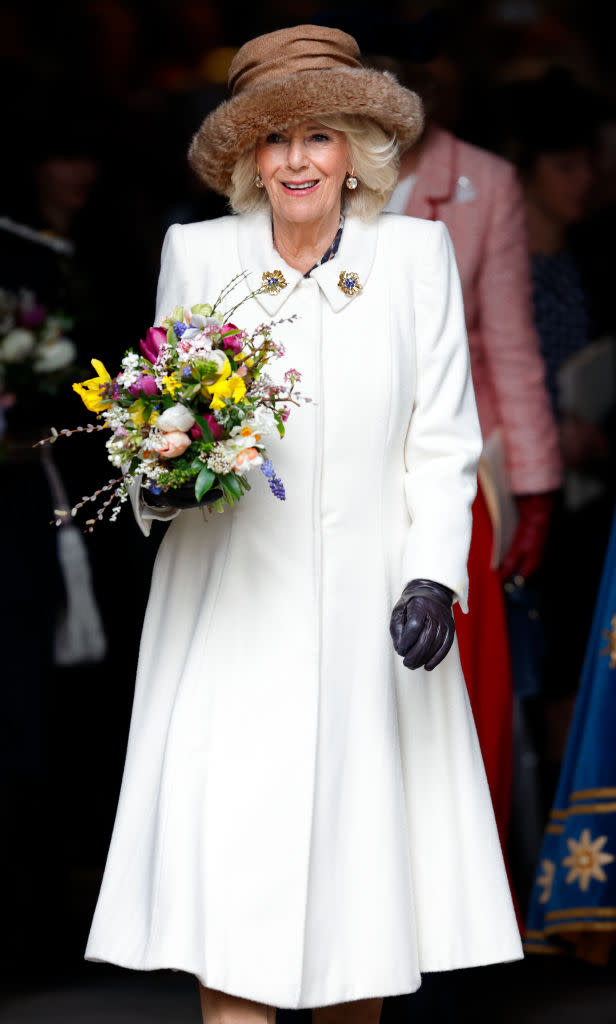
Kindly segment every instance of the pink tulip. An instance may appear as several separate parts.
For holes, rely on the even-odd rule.
[[[142,354],[153,364],[156,362],[161,348],[166,342],[167,332],[164,328],[156,327],[151,327],[147,330],[145,340],[140,340],[140,346]]]
[[[212,414],[205,414],[203,417],[210,427],[214,440],[217,441],[221,439],[223,435],[223,429]],[[190,430],[191,437],[195,440],[198,440],[202,435],[201,427],[196,422]]]
[[[223,338],[223,342],[224,348],[231,350],[233,354],[237,354],[244,348],[244,341],[243,334],[244,333],[227,338]],[[221,331],[222,336],[229,331],[238,331],[237,327],[231,323],[228,323],[222,326]]]

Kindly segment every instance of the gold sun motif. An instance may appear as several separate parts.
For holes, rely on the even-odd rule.
[[[610,660],[609,665],[610,669],[616,669],[616,614],[612,616],[610,624],[611,629],[602,631],[604,636],[608,642],[605,648],[601,651],[601,655],[609,655]]]
[[[281,270],[277,269],[272,271],[265,271],[262,276],[262,284],[272,296],[277,294],[283,289],[287,287],[287,283]]]
[[[539,898],[539,902],[543,904],[549,902],[551,895],[556,869],[556,864],[548,859],[541,859],[541,866],[543,874],[537,877],[537,885],[543,888],[543,892]]]
[[[613,855],[602,851],[608,839],[604,834],[593,841],[589,829],[584,829],[578,842],[571,838],[566,840],[571,855],[561,861],[564,866],[570,869],[565,881],[567,885],[579,880],[580,889],[585,892],[589,889],[591,879],[603,882],[607,881],[607,877],[602,867],[615,860]]]

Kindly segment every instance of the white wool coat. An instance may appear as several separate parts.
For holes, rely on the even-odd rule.
[[[388,627],[391,610],[406,582],[420,576],[448,585],[466,608],[466,565],[481,438],[471,380],[459,278],[445,225],[385,213],[369,224],[348,216],[337,255],[304,278],[274,251],[269,216],[255,214],[171,227],[165,240],[157,304],[157,323],[177,305],[211,301],[234,275],[247,270],[249,287],[257,288],[265,271],[282,270],[286,288],[248,301],[233,318],[243,328],[296,314],[274,330],[287,349],[273,372],[295,367],[303,373],[302,389],[314,402],[292,410],[285,437],[269,444],[270,455],[286,489],[286,502],[275,499],[258,469],[251,472],[252,489],[235,508],[205,520],[200,509],[183,511],[171,522],[158,553],[143,632],[128,751],[115,828],[85,957],[140,969],[174,968],[193,973],[207,986],[281,1007],[304,1007],[411,992],[420,985],[421,973],[518,959],[522,950],[456,644],[434,672],[406,670],[393,649]],[[357,273],[362,290],[347,296],[337,284],[342,270]],[[136,511],[145,533],[151,525]]]

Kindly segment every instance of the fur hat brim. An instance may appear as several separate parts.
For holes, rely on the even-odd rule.
[[[423,112],[420,98],[413,92],[402,86],[390,72],[360,68],[340,68],[302,71],[246,90],[219,105],[204,121],[192,140],[188,154],[189,163],[198,176],[210,187],[221,194],[228,195],[234,166],[239,155],[254,144],[259,137],[275,128],[281,129],[312,118],[334,114],[362,115],[378,123],[388,134],[395,135],[403,152],[420,136],[423,126]]]

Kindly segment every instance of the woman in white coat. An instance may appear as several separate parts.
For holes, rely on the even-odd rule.
[[[134,504],[144,533],[152,517],[173,518],[158,554],[144,629],[127,757],[116,825],[85,957],[140,969],[173,968],[193,973],[199,981],[205,1022],[274,1021],[276,1007],[312,1007],[317,1021],[379,1021],[383,996],[413,992],[422,973],[516,959],[521,947],[454,635],[452,601],[467,607],[466,565],[481,439],[472,387],[459,281],[448,233],[442,224],[380,214],[395,185],[399,154],[421,131],[420,101],[385,73],[364,69],[353,37],[334,29],[302,25],[259,37],[241,47],[229,68],[233,97],[208,116],[191,144],[190,161],[207,184],[230,197],[233,216],[169,229],[163,250],[157,305],[157,324],[177,305],[208,301],[236,274],[247,273],[246,293],[275,276],[278,290],[247,299],[242,308],[242,327],[297,315],[284,329],[282,369],[298,367],[311,402],[296,409],[271,458],[286,485],[287,502],[274,502],[262,478],[234,510],[206,519],[194,501],[142,491]]]

